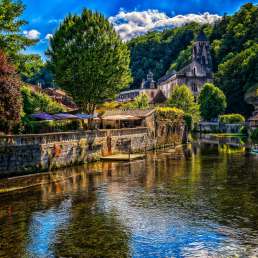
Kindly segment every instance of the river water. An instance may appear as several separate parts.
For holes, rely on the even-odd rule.
[[[198,142],[192,145],[175,151],[165,150],[148,154],[146,159],[125,163],[98,163],[57,171],[53,173],[12,179],[16,185],[37,182],[39,186],[7,194],[0,195],[0,257],[104,257],[258,257],[258,156],[246,155],[241,148]],[[8,181],[1,180],[2,185]]]

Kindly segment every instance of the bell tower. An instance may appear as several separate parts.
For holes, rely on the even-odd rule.
[[[192,57],[193,61],[195,61],[209,69],[212,69],[212,60],[210,50],[210,45],[206,36],[204,32],[202,31],[201,31],[198,36],[196,41],[194,44]]]

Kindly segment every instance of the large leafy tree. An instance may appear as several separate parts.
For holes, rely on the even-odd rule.
[[[70,15],[66,18],[50,41],[50,47],[47,53],[50,59],[50,63],[56,83],[61,87],[69,92],[76,102],[84,112],[93,113],[96,104],[108,98],[114,97],[116,94],[131,82],[131,76],[129,67],[130,59],[129,50],[116,33],[113,27],[103,15],[85,9],[81,15]]]
[[[218,118],[218,116],[224,113],[227,105],[226,98],[223,92],[218,88],[212,84],[210,83],[206,83],[201,91],[199,98],[200,108],[202,118],[208,121],[212,119]]]
[[[256,84],[258,83],[258,44],[254,44],[253,46],[239,53],[234,55],[229,59],[220,65],[217,73],[215,77],[217,83],[224,92],[227,97],[228,105],[227,112],[232,113],[239,113],[247,116],[251,114],[253,107],[247,104],[244,100],[244,96],[246,92]]]
[[[2,0],[0,3],[0,49],[4,51],[8,56],[11,61],[15,66],[17,71],[21,75],[21,79],[26,82],[30,82],[30,81],[39,71],[43,65],[43,63],[40,56],[35,54],[28,55],[21,52],[38,41],[36,40],[30,39],[23,33],[22,26],[26,25],[28,22],[21,18],[23,13],[25,9],[25,5],[21,1],[9,0]]]
[[[0,125],[1,131],[7,133],[11,132],[14,127],[20,122],[20,116],[22,109],[22,99],[20,91],[20,87],[21,83],[19,79],[16,74],[14,67],[10,65],[6,56],[1,50],[0,53]]]
[[[168,100],[167,104],[171,107],[175,107],[184,111],[185,113],[186,114],[191,116],[194,122],[198,122],[200,117],[199,107],[197,103],[195,101],[194,96],[189,88],[185,85],[180,85],[182,86],[176,86],[173,90],[169,99]]]
[[[23,14],[25,8],[24,4],[20,1],[5,0],[1,0],[0,3],[0,48],[14,60],[18,56],[20,55],[20,51],[33,44],[37,41],[27,38],[22,32],[22,27],[28,23],[19,17]]]

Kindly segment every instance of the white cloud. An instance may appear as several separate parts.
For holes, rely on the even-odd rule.
[[[28,31],[27,30],[23,31],[23,33],[26,37],[30,39],[35,40],[39,39],[41,33],[38,31],[34,29]]]
[[[122,39],[126,41],[131,39],[136,36],[141,35],[153,30],[161,30],[167,28],[175,27],[179,27],[192,22],[196,22],[201,24],[205,24],[207,23],[211,24],[220,19],[221,17],[215,14],[211,14],[207,12],[202,14],[194,14],[180,15],[172,17],[167,16],[165,13],[160,12],[157,10],[150,10],[139,12],[135,11],[131,12],[125,12],[124,10],[120,10],[120,12],[115,16],[110,17],[109,20],[114,26],[117,32],[118,32]]]
[[[47,34],[45,37],[46,40],[50,40],[53,36],[53,34]]]
[[[52,19],[47,22],[49,23],[51,24],[52,23],[59,23],[63,20],[61,19]]]

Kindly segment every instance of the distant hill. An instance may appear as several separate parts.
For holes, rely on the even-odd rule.
[[[128,43],[131,53],[131,67],[134,81],[130,88],[139,88],[142,78],[145,78],[149,70],[153,72],[155,81],[172,69],[179,70],[189,62],[191,58],[193,41],[201,29],[203,28],[211,44],[212,50],[213,65],[215,74],[215,84],[223,90],[227,97],[228,103],[227,112],[241,113],[247,116],[251,114],[253,107],[244,101],[244,96],[247,90],[258,83],[258,5],[247,3],[240,8],[240,10],[230,17],[226,15],[212,26],[208,25],[201,26],[195,23],[186,25],[182,27],[173,29],[168,29],[162,32],[149,32],[148,34],[135,38]]]

